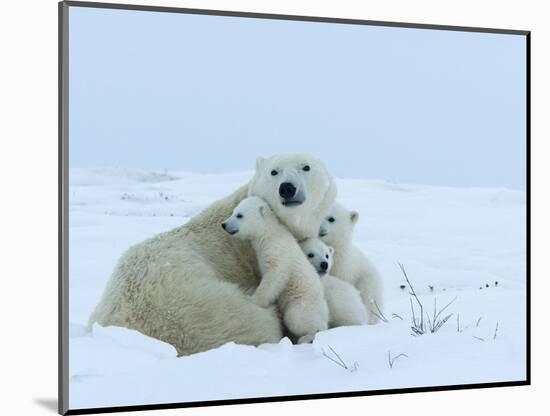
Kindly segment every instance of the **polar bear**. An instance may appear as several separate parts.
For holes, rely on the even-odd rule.
[[[326,217],[322,222],[319,232],[319,236],[323,242],[333,247],[335,251],[332,271],[333,275],[355,286],[359,291],[368,312],[368,324],[376,324],[383,308],[383,283],[379,273],[374,265],[352,242],[353,229],[359,218],[359,214],[355,211],[349,211],[339,203],[335,203]]]
[[[315,270],[303,254],[295,238],[285,226],[281,224],[267,203],[259,197],[249,197],[238,204],[231,216],[222,223],[223,229],[229,234],[250,242],[256,254],[261,280],[252,297],[253,302],[262,307],[267,307],[276,302],[287,329],[298,338],[298,343],[311,342],[317,332],[328,329],[328,307],[324,297],[323,288]]]
[[[316,238],[309,238],[300,242],[301,249],[318,273],[323,286],[325,297],[329,310],[329,327],[333,328],[341,326],[362,325],[367,323],[367,312],[362,300],[359,292],[355,287],[339,278],[332,276],[330,273],[333,262],[334,249],[326,245],[320,240]]]
[[[276,308],[261,308],[253,302],[245,293],[259,284],[260,276],[254,250],[249,242],[233,238],[222,229],[221,222],[229,216],[237,204],[249,195],[259,196],[266,200],[280,221],[287,226],[294,236],[301,239],[317,235],[321,222],[334,202],[337,193],[334,181],[323,162],[307,154],[283,154],[257,160],[255,173],[251,181],[228,196],[212,204],[184,225],[154,237],[131,247],[121,256],[99,302],[89,320],[90,325],[96,322],[104,326],[113,325],[133,329],[173,345],[181,356],[214,348],[231,341],[241,344],[255,345],[277,342],[283,337],[282,327]]]

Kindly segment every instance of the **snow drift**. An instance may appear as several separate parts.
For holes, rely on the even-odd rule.
[[[342,327],[319,333],[312,345],[292,345],[286,337],[278,343],[252,347],[229,343],[219,348],[186,357],[177,357],[174,347],[128,329],[95,325],[91,333],[84,331],[89,315],[98,301],[118,257],[131,245],[182,224],[216,199],[223,197],[250,179],[252,172],[218,175],[209,175],[180,172],[152,172],[123,169],[70,169],[70,260],[69,283],[70,299],[69,388],[71,409],[82,408],[261,397],[523,380],[526,376],[526,203],[525,192],[490,188],[452,188],[395,184],[382,181],[350,179],[337,180],[340,202],[362,215],[355,231],[355,242],[378,266],[385,282],[386,307],[383,313],[387,321],[374,326]],[[443,315],[453,314],[438,332],[412,336],[410,293],[397,261],[403,264],[427,315],[433,317],[434,305],[439,310],[456,298]]]

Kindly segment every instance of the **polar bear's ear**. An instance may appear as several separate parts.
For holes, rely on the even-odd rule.
[[[259,208],[259,212],[262,217],[266,216],[265,215],[265,208],[267,208],[263,205],[260,205]]]
[[[350,214],[350,218],[353,225],[354,224],[358,221],[359,217],[359,216],[358,212],[354,211],[353,210]]]
[[[265,158],[261,157],[257,157],[256,162],[256,170],[259,171],[262,167],[265,160]]]
[[[332,256],[333,255],[335,250],[334,249],[334,248],[330,246],[328,247],[330,255]]]

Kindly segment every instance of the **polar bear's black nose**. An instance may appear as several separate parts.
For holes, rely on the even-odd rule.
[[[326,271],[328,268],[328,262],[324,261],[320,263],[320,266],[323,271]]]
[[[225,230],[226,229],[226,225],[225,222],[221,224],[222,228]]]
[[[295,196],[296,192],[296,187],[291,183],[289,182],[285,182],[280,185],[279,190],[279,194],[282,198],[287,199],[293,198]]]

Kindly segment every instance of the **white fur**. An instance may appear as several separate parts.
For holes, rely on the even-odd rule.
[[[267,203],[259,197],[249,197],[238,204],[231,215],[223,224],[224,229],[230,234],[240,239],[250,241],[256,253],[259,269],[261,273],[261,281],[252,297],[253,301],[261,307],[268,307],[276,301],[282,314],[285,325],[301,342],[312,340],[316,333],[328,328],[328,309],[323,293],[323,289],[315,270],[304,256],[295,238],[279,221]]]
[[[250,193],[272,202],[277,194],[277,185],[270,176],[269,166],[273,163],[281,163],[287,171],[299,169],[298,163],[311,163],[312,172],[318,171],[314,176],[322,179],[311,180],[304,173],[302,183],[308,205],[300,207],[277,206],[274,210],[281,221],[287,225],[292,223],[291,231],[301,238],[315,236],[322,221],[334,201],[336,190],[333,180],[322,162],[307,155],[286,155],[264,159],[250,184],[240,188],[230,195],[214,203],[184,225],[131,247],[121,256],[99,302],[89,320],[90,325],[96,322],[104,326],[112,325],[130,328],[173,345],[181,356],[210,349],[231,341],[241,344],[257,345],[268,342],[278,342],[283,336],[282,326],[276,308],[262,308],[255,304],[245,293],[255,288],[261,280],[255,253],[249,242],[233,238],[223,231],[221,224],[231,213],[236,205]]]
[[[257,158],[256,173],[251,181],[249,189],[249,196],[258,196],[266,201],[278,217],[287,227],[298,240],[311,237],[317,236],[320,225],[333,203],[336,196],[336,186],[333,179],[326,169],[321,161],[307,154],[284,154],[266,158]],[[285,182],[292,182],[300,192],[304,194],[305,200],[301,205],[292,207],[285,206],[278,192],[279,186]],[[302,170],[306,165],[310,167],[309,171]],[[278,175],[272,176],[271,171],[276,171]]]
[[[361,325],[367,323],[367,312],[360,295],[359,291],[352,285],[330,274],[331,269],[333,262],[334,249],[328,246],[318,239],[314,238],[310,238],[300,242],[300,247],[320,276],[329,310],[329,327],[332,328],[340,326]],[[323,262],[326,268],[322,267]]]
[[[335,248],[332,274],[356,287],[359,291],[368,312],[368,324],[374,324],[378,322],[379,309],[383,311],[383,284],[379,272],[373,264],[352,242],[353,229],[359,217],[358,213],[354,211],[349,211],[340,204],[335,203],[321,225],[319,234],[323,242]]]

